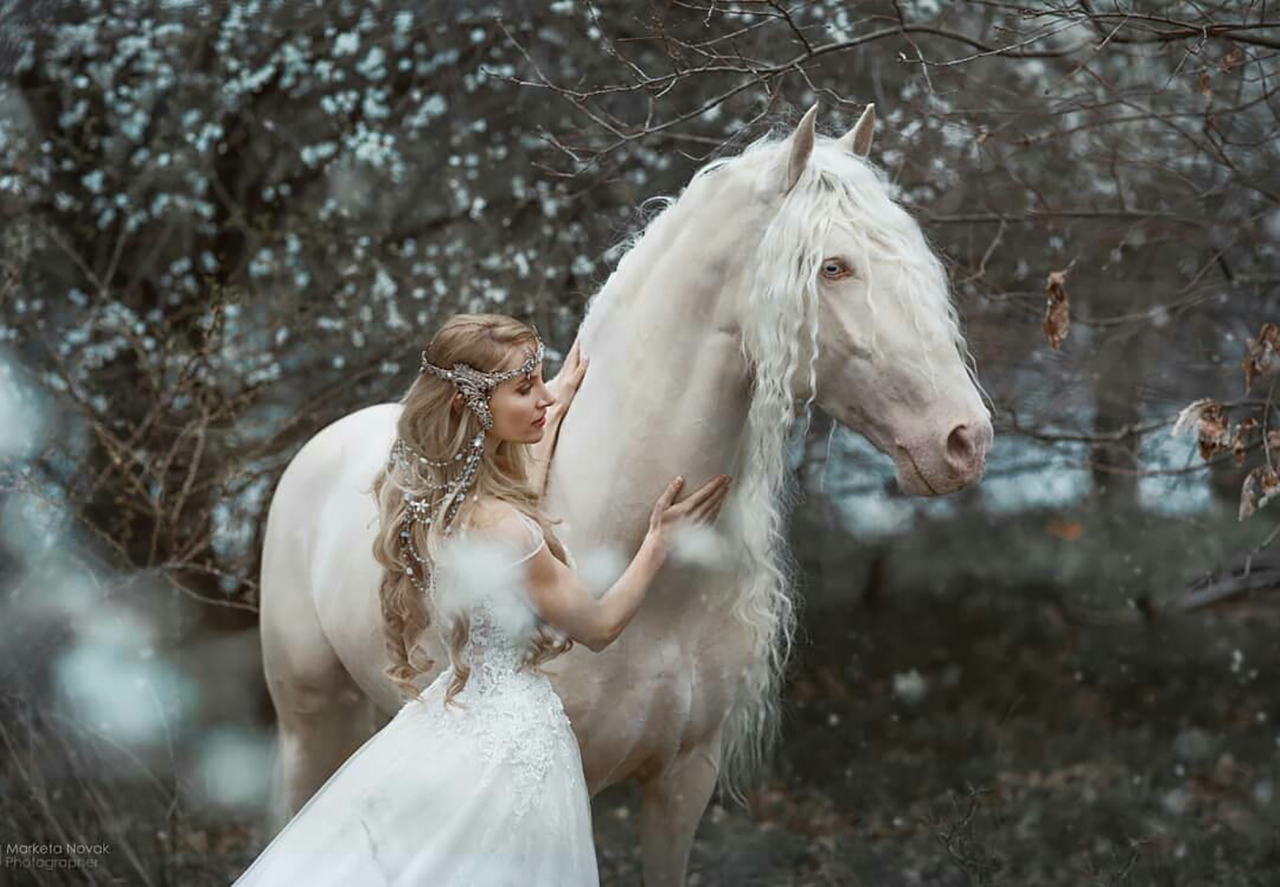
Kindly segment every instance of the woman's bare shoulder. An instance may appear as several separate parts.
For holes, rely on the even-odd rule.
[[[468,530],[496,539],[523,540],[528,537],[527,520],[523,512],[514,504],[495,497],[482,497],[475,503],[469,519]]]

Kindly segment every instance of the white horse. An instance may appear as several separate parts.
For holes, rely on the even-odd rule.
[[[815,136],[816,105],[784,140],[760,140],[737,156],[712,161],[643,231],[592,303],[577,337],[592,366],[560,431],[546,495],[550,513],[565,520],[563,536],[576,555],[607,547],[632,552],[641,541],[652,503],[673,475],[684,474],[690,490],[720,471],[736,477],[718,524],[728,565],[668,562],[634,621],[615,644],[599,655],[580,646],[547,666],[575,729],[591,793],[629,778],[639,782],[644,880],[651,887],[682,884],[694,831],[718,781],[737,796],[771,749],[782,674],[794,627],[791,574],[784,539],[788,487],[783,449],[798,412],[812,403],[894,458],[899,485],[915,495],[940,495],[971,485],[981,477],[993,432],[957,324],[944,272],[913,219],[889,197],[883,176],[865,160],[874,127],[873,107],[840,140]],[[261,631],[266,678],[278,717],[279,742],[274,791],[277,820],[295,811],[402,700],[387,678],[376,590],[380,572],[370,552],[378,514],[368,488],[392,445],[399,406],[385,403],[351,414],[318,433],[287,466],[269,510],[262,569]],[[439,664],[447,657],[434,636],[428,649]]]

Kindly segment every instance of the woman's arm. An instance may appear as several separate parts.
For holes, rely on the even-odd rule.
[[[544,545],[528,563],[527,573],[530,602],[538,616],[574,640],[599,653],[612,643],[636,614],[655,576],[665,561],[673,534],[683,520],[709,524],[714,519],[729,489],[730,477],[719,475],[677,504],[672,504],[683,483],[681,478],[674,479],[654,506],[648,530],[638,552],[620,577],[599,600],[595,599],[576,574],[556,558]]]
[[[653,579],[665,561],[666,554],[647,534],[641,547],[621,576],[599,600],[594,598],[578,576],[543,547],[531,560],[528,567],[529,597],[537,615],[569,637],[596,652],[602,651],[614,641],[638,609]]]

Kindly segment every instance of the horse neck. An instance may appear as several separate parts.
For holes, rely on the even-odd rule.
[[[581,347],[591,361],[587,379],[561,430],[550,488],[552,513],[575,515],[611,515],[610,520],[573,533],[580,545],[614,544],[632,552],[642,538],[654,500],[673,476],[684,475],[688,491],[720,472],[737,473],[741,464],[751,382],[742,353],[742,313],[750,268],[748,239],[727,229],[726,220],[734,218],[731,207],[705,202],[693,207],[675,205],[654,223],[599,292],[580,333]],[[686,192],[680,203],[699,195]]]

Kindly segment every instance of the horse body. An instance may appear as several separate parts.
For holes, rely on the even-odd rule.
[[[642,795],[641,836],[646,885],[680,884],[697,824],[726,763],[732,778],[765,744],[791,628],[788,576],[779,562],[783,441],[797,402],[805,398],[861,433],[895,459],[902,485],[919,494],[948,492],[978,479],[990,439],[989,419],[960,356],[944,280],[913,221],[889,219],[890,248],[921,250],[927,258],[884,260],[868,253],[878,234],[827,221],[803,205],[779,208],[800,181],[822,199],[825,183],[802,178],[815,146],[812,110],[789,140],[705,169],[646,230],[594,301],[578,336],[592,366],[560,430],[545,501],[551,514],[565,521],[561,534],[578,559],[605,548],[629,557],[641,542],[653,502],[673,475],[684,474],[689,489],[722,470],[739,478],[719,520],[726,557],[710,562],[668,562],[632,624],[600,655],[579,647],[546,665],[577,735],[591,793],[624,779],[638,779]],[[379,574],[370,550],[378,516],[369,489],[393,442],[398,405],[362,409],[320,432],[291,462],[272,501],[264,549],[262,614],[264,666],[281,725],[275,802],[278,816],[295,810],[370,732],[379,710],[386,717],[402,703],[387,678],[376,591]],[[850,137],[817,145],[826,158],[811,174],[863,175],[849,148],[870,141],[866,114]],[[814,260],[835,249],[845,257],[861,252],[860,278],[848,275],[792,293],[794,275],[814,276]],[[780,242],[812,241],[778,260],[805,266],[783,272],[781,283],[760,280]],[[877,284],[891,292],[942,286],[915,305],[871,296]],[[859,189],[892,207],[867,167]],[[428,650],[440,670],[447,656],[432,631]],[[923,353],[922,365],[902,364],[903,349]]]

